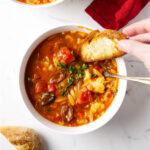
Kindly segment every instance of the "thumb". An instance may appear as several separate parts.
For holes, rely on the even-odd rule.
[[[119,49],[132,55],[137,57],[143,61],[144,61],[144,60],[147,56],[148,52],[150,55],[150,44],[146,44],[138,42],[139,41],[129,40],[120,40],[118,43],[118,47]]]

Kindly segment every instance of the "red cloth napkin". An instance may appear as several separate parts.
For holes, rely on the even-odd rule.
[[[109,29],[113,29],[118,30],[122,27],[126,25],[131,19],[133,19],[150,0],[94,0],[90,5],[85,11],[96,21],[103,27]]]

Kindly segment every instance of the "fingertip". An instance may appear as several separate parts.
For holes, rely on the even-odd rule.
[[[150,46],[148,44],[144,44],[138,41],[132,40],[122,40],[118,42],[118,48],[123,51],[137,57],[142,60],[144,59],[147,54],[145,53],[149,53]]]
[[[128,27],[125,28],[121,31],[125,34],[129,33],[128,32]]]
[[[120,40],[117,44],[118,48],[123,51],[126,52],[127,52],[126,46],[127,48],[127,43],[125,43],[129,40]]]
[[[139,36],[137,35],[138,36],[133,36],[129,37],[129,40],[134,40],[139,41]]]
[[[122,32],[126,35],[129,36],[134,36],[136,34],[134,30],[133,31],[132,27],[129,26],[129,27],[124,28]]]

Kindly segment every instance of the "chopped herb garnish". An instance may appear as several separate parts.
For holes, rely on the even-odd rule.
[[[80,70],[80,69],[75,68],[73,72],[75,73],[73,74],[79,74]]]
[[[76,79],[78,81],[81,79],[78,75]]]
[[[88,68],[87,65],[88,64],[83,64],[82,67],[83,70],[86,70]]]
[[[114,90],[113,96],[114,98],[117,94],[118,92],[118,88],[115,92]]]
[[[96,74],[92,74],[92,78],[96,78],[98,76]]]
[[[81,74],[77,74],[76,79],[77,83],[81,78],[82,80],[82,75]]]
[[[71,49],[71,54],[74,55],[74,51],[72,50]]]
[[[66,67],[65,63],[59,63],[56,65],[62,69],[66,69]]]
[[[62,69],[64,69],[66,73],[69,72],[70,72],[71,76],[67,78],[67,83],[69,84],[65,87],[59,86],[59,89],[62,95],[63,96],[67,95],[69,91],[69,88],[74,84],[74,80],[78,82],[79,80],[84,78],[85,74],[84,70],[85,71],[88,67],[87,64],[83,64],[81,69],[80,64],[78,67],[73,65],[66,65],[63,63],[58,63],[57,66],[58,66]]]
[[[59,89],[62,94],[63,92],[63,87],[61,86],[59,86]]]
[[[68,86],[69,86],[73,85],[74,79],[72,74],[67,80],[68,84]]]
[[[71,76],[67,78],[68,85],[67,86],[65,90],[63,92],[62,87],[58,87],[62,90],[60,90],[62,94],[62,96],[64,96],[68,94],[68,91],[70,87],[74,84],[74,78],[72,74]]]
[[[62,96],[64,96],[68,94],[68,89],[67,89],[63,92]]]
[[[65,72],[70,72],[72,75],[73,73],[76,74],[78,73],[78,69],[74,67],[76,66],[70,65],[66,66],[64,63],[59,63],[56,65],[62,69],[65,69]]]
[[[81,72],[82,77],[86,76],[85,75],[85,72]]]
[[[68,66],[68,69],[70,73],[74,73],[75,69],[75,67],[73,66]]]

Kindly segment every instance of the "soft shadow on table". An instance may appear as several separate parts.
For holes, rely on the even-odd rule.
[[[47,139],[41,134],[40,133],[41,140],[42,138],[42,143],[44,150],[50,150],[51,149],[50,146],[51,144],[49,143],[51,143],[49,139]]]

